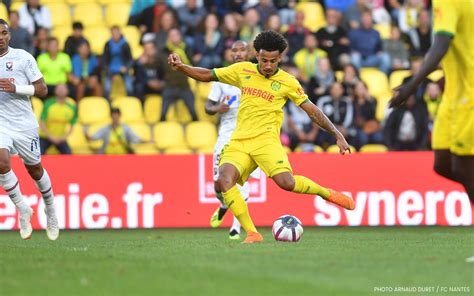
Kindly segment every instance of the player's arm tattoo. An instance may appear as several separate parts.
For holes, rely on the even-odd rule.
[[[308,100],[303,103],[300,106],[307,114],[313,122],[331,134],[331,135],[336,136],[339,132],[332,122],[329,119],[318,107]]]

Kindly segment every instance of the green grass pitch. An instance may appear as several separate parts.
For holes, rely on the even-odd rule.
[[[283,243],[274,241],[269,228],[260,229],[266,240],[263,244],[245,245],[227,239],[227,230],[195,229],[116,230],[90,231],[63,231],[57,242],[48,241],[43,231],[35,231],[30,241],[22,241],[17,232],[0,232],[0,295],[192,295],[356,295],[406,295],[411,293],[393,293],[376,292],[377,287],[468,287],[471,292],[413,293],[417,295],[474,295],[474,263],[467,263],[465,259],[474,255],[474,229],[470,227],[449,228],[445,227],[335,228],[307,227],[300,243]]]

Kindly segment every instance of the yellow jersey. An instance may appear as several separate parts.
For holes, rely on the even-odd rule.
[[[241,96],[239,109],[237,115],[237,121],[236,128],[232,135],[232,139],[245,139],[252,138],[267,132],[273,133],[275,136],[279,136],[280,130],[284,115],[282,109],[289,98],[298,106],[305,102],[308,98],[300,84],[295,77],[289,74],[281,69],[277,69],[275,74],[268,78],[258,72],[258,65],[250,62],[239,62],[226,67],[213,69],[212,71],[213,79],[228,84],[232,85],[241,89]]]
[[[453,37],[447,53],[442,60],[442,66],[444,70],[446,80],[444,94],[444,98],[449,100],[460,108],[474,107],[474,39],[472,35],[474,31],[474,0],[433,0],[433,7],[434,19],[433,30],[435,34],[446,34]]]
[[[65,136],[70,126],[76,124],[78,117],[78,112],[76,104],[73,100],[68,98],[65,103],[59,103],[55,98],[51,98],[46,100],[41,115],[41,119],[45,124],[47,129],[50,134],[57,137],[61,137]],[[41,136],[44,136],[43,132],[40,132]]]

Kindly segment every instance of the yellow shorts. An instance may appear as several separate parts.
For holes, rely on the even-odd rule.
[[[292,169],[285,151],[282,146],[279,138],[273,134],[266,133],[256,137],[247,139],[241,139],[237,140],[233,139],[223,149],[219,158],[219,166],[220,166],[226,163],[231,164],[236,167],[240,174],[240,176],[237,182],[241,185],[245,183],[249,176],[257,167],[257,166],[261,168],[267,176],[272,177],[277,174],[284,172],[292,172]]]
[[[435,120],[432,139],[432,148],[435,149],[445,150],[449,149],[454,154],[462,156],[474,155],[474,106],[467,104],[462,104],[458,102],[450,105],[449,99],[443,98]]]

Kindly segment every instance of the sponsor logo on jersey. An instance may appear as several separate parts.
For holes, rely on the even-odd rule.
[[[248,76],[244,76],[244,80],[245,79],[249,80],[251,77],[249,74]]]
[[[274,100],[274,95],[267,91],[251,87],[242,87],[241,92],[242,90],[242,95],[249,95],[259,97],[266,100],[266,101],[271,102]]]
[[[296,90],[297,94],[301,97],[304,97],[305,95],[304,89],[300,87]]]

